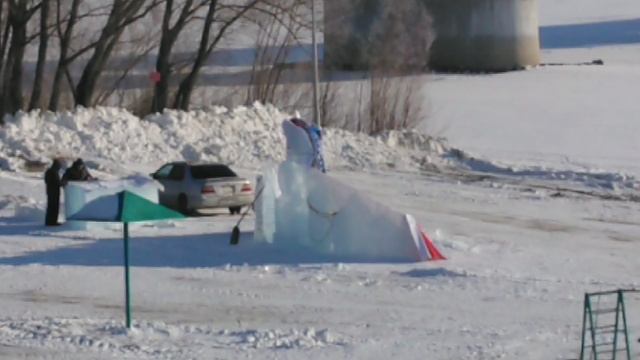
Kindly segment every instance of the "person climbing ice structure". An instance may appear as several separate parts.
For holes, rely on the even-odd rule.
[[[314,125],[310,125],[302,119],[297,118],[293,118],[283,123],[283,127],[287,141],[287,159],[319,170],[325,174],[326,168],[323,155],[322,142],[322,130],[318,127]]]

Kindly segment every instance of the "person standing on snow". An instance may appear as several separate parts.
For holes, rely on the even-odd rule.
[[[57,226],[61,224],[58,221],[60,202],[60,195],[61,181],[59,173],[62,166],[60,159],[54,159],[52,164],[46,171],[44,177],[46,187],[47,199],[47,203],[45,219],[45,226]]]

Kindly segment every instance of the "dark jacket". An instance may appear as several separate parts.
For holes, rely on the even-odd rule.
[[[90,174],[88,170],[82,161],[75,161],[65,172],[62,178],[62,185],[66,186],[69,181],[84,181],[95,180]]]
[[[48,195],[60,195],[61,180],[59,175],[60,165],[55,162],[51,167],[49,167],[45,173],[45,177],[46,191]]]

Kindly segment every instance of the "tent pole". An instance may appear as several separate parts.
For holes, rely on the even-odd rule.
[[[124,222],[124,252],[125,274],[125,295],[126,317],[126,326],[129,330],[131,327],[131,320],[130,297],[130,287],[129,264],[129,226],[128,222]]]

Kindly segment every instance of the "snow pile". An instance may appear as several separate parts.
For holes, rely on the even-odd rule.
[[[30,163],[48,163],[52,157],[74,158],[81,156],[92,170],[103,171],[99,176],[131,174],[131,169],[140,173],[145,173],[168,161],[220,162],[247,169],[260,169],[267,163],[278,163],[284,160],[286,146],[281,127],[283,121],[291,117],[272,106],[257,103],[251,106],[234,108],[214,107],[189,112],[170,110],[140,119],[123,109],[103,107],[89,109],[79,108],[71,112],[58,113],[34,111],[5,117],[5,125],[0,128],[0,170],[27,171]],[[376,136],[336,129],[325,129],[324,144],[325,160],[330,170],[351,169],[413,171],[454,169],[470,173],[485,173],[522,179],[553,181],[569,181],[589,187],[613,191],[620,189],[639,190],[640,184],[637,179],[614,170],[602,171],[586,166],[557,169],[553,168],[500,166],[491,161],[475,158],[462,151],[448,146],[445,140],[414,131],[389,131]]]
[[[284,138],[281,131],[281,122],[291,116],[269,105],[255,104],[249,107],[239,107],[232,110],[222,107],[214,107],[203,110],[185,112],[168,110],[161,114],[153,114],[141,120],[123,109],[102,107],[93,109],[78,108],[72,112],[57,113],[34,111],[5,117],[6,125],[0,129],[0,168],[16,171],[23,167],[26,160],[46,161],[52,157],[82,157],[93,161],[94,167],[100,167],[102,161],[125,164],[157,165],[168,160],[179,160],[227,163],[256,168],[269,161],[279,162],[284,159]],[[416,169],[438,157],[445,150],[445,145],[439,140],[413,132],[390,132],[376,137],[339,130],[327,129],[325,137],[325,151],[328,162],[332,168],[382,168],[395,167]]]
[[[125,111],[113,108],[98,108],[96,109],[78,109],[73,112],[56,113],[35,111],[28,113],[19,113],[12,117],[5,117],[6,124],[0,131],[0,158],[4,158],[13,171],[28,159],[45,161],[52,157],[79,157],[107,159],[120,162],[124,161],[134,163],[145,162],[150,155],[158,155],[173,156],[166,153],[167,148],[158,143],[161,130],[142,121]]]

